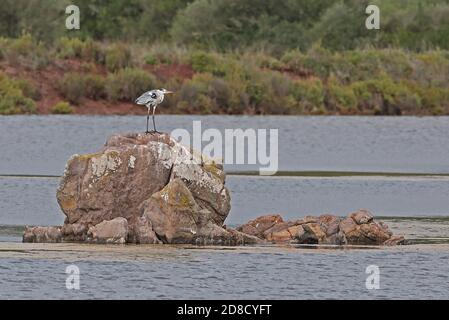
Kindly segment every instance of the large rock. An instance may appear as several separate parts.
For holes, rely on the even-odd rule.
[[[215,213],[209,210],[201,208],[190,190],[180,178],[176,178],[170,182],[160,191],[152,195],[142,206],[144,217],[149,221],[151,221],[153,229],[159,239],[166,243],[189,243],[207,245],[209,244],[222,245],[253,244],[262,242],[258,238],[230,229],[226,229],[222,226],[216,223],[216,217]]]
[[[147,201],[142,204],[143,208],[143,214],[152,224],[153,229],[159,239],[166,243],[192,243],[196,236],[205,225],[210,222],[212,214],[209,210],[200,208],[190,191],[181,179],[177,178],[169,183],[160,191],[152,195]]]
[[[243,239],[248,242],[257,241],[251,237],[223,228],[223,224],[230,210],[230,196],[225,184],[225,176],[222,165],[186,148],[166,134],[126,134],[111,136],[100,151],[90,154],[72,156],[69,160],[57,191],[57,200],[66,218],[60,232],[62,241],[68,241],[120,243],[126,242],[147,244],[168,243],[195,243],[208,237],[206,242],[215,242],[209,235],[216,234],[218,243],[228,239],[230,243]],[[29,231],[23,241],[45,242],[46,236],[35,236]]]

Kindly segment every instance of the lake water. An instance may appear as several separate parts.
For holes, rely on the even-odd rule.
[[[272,116],[262,117],[228,116],[158,116],[157,121],[159,130],[168,132],[181,127],[192,132],[192,121],[201,119],[202,129],[216,128],[222,131],[227,128],[279,129],[279,154],[280,170],[306,171],[312,170],[404,172],[449,173],[449,117],[322,117],[290,117]],[[143,131],[145,127],[146,116],[24,116],[0,117],[0,174],[38,174],[61,175],[67,160],[73,153],[88,153],[98,150],[109,136],[115,133]],[[229,165],[226,170],[249,170],[255,167],[236,165]]]
[[[61,225],[64,217],[56,202],[55,193],[59,179],[54,177],[30,177],[42,175],[60,176],[68,158],[75,153],[89,153],[97,150],[112,133],[135,131],[145,125],[145,117],[127,116],[14,116],[0,118],[0,298],[282,298],[435,298],[449,298],[449,176],[401,176],[307,177],[303,176],[269,177],[228,175],[226,183],[231,192],[232,208],[226,223],[233,226],[265,213],[279,213],[288,220],[311,214],[332,213],[343,216],[359,208],[369,208],[377,217],[383,217],[394,231],[414,240],[416,245],[394,248],[338,250],[285,247],[207,248],[143,246],[89,246],[73,244],[21,244],[20,237],[24,225]],[[427,173],[449,173],[449,117],[426,118],[404,117],[399,118],[349,117],[303,117],[161,116],[157,118],[160,130],[168,131],[178,128],[192,129],[192,120],[201,120],[203,129],[212,128],[278,128],[280,171],[349,171]],[[72,262],[78,265],[82,273],[82,289],[76,292],[65,290],[65,267]],[[373,263],[381,267],[381,290],[366,290],[365,285],[365,267]],[[252,170],[256,167],[226,165],[227,171]]]

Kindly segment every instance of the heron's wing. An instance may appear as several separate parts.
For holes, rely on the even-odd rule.
[[[153,102],[153,91],[148,91],[144,93],[135,100],[135,103],[141,105],[145,105],[149,103]]]

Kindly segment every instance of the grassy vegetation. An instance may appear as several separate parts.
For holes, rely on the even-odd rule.
[[[156,87],[164,87],[178,92],[166,100],[164,110],[169,113],[285,114],[398,115],[449,115],[449,0],[374,0],[369,2],[380,6],[382,14],[382,31],[369,31],[364,28],[366,1],[354,0],[266,0],[163,0],[73,1],[83,12],[83,29],[70,32],[55,25],[64,25],[64,10],[69,1],[42,0],[38,1],[7,0],[8,4],[0,9],[0,69],[3,73],[0,91],[0,114],[33,112],[43,104],[42,96],[55,91],[59,99],[73,104],[73,112],[87,101],[115,104],[131,103],[143,91]],[[55,73],[51,83],[41,83],[30,75],[38,73]]]
[[[86,40],[61,38],[54,46],[47,46],[41,59],[45,64],[34,64],[36,57],[27,53],[43,45],[25,35],[17,39],[2,39],[2,51],[9,54],[3,55],[0,62],[26,70],[44,70],[65,61],[76,62],[77,68],[66,67],[60,72],[61,79],[55,85],[62,98],[76,106],[87,100],[107,100],[113,102],[131,102],[142,92],[153,87],[166,87],[178,92],[167,103],[166,108],[170,113],[288,114],[399,115],[403,114],[432,115],[448,115],[449,109],[449,51],[437,50],[421,52],[410,52],[399,49],[371,49],[334,52],[317,45],[306,52],[291,50],[277,56],[261,51],[251,51],[223,53],[163,45],[143,46],[132,45],[124,46],[121,42],[108,44]],[[4,114],[34,111],[33,100],[39,100],[41,93],[31,86],[27,86],[27,79],[10,79],[3,74],[2,89],[2,108],[0,112]],[[156,71],[164,68],[168,69],[181,65],[192,71],[192,78],[177,74],[161,75]],[[16,93],[9,93],[11,88],[15,88]]]
[[[54,105],[51,110],[53,114],[69,114],[73,113],[74,109],[73,108],[69,103],[61,101]]]
[[[35,111],[35,104],[33,100],[25,95],[21,87],[21,82],[11,79],[3,73],[0,72],[0,114],[12,114],[27,113],[31,113]]]

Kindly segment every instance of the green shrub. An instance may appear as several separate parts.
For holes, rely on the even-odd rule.
[[[86,76],[85,74],[83,81],[84,81],[85,91],[85,97],[96,100],[102,99],[107,97],[106,90],[106,80],[103,76],[92,74],[87,74]]]
[[[360,109],[370,111],[375,114],[390,115],[411,114],[409,113],[419,112],[421,105],[421,99],[417,93],[413,92],[402,82],[395,82],[390,78],[385,75],[380,78],[364,81],[355,82],[351,86],[358,100],[358,105]]]
[[[5,38],[0,37],[0,61],[4,59],[5,59],[6,51],[7,48],[9,43],[9,40]]]
[[[224,76],[226,73],[226,69],[223,65],[223,60],[222,62],[216,54],[208,53],[201,51],[191,53],[190,61],[192,68],[195,72],[199,72],[210,73],[216,76]]]
[[[58,87],[61,94],[70,102],[74,104],[79,104],[82,98],[86,96],[86,92],[85,75],[78,73],[67,73],[63,78]]]
[[[185,81],[182,86],[177,97],[177,109],[182,112],[187,112],[191,113],[196,112],[201,112],[205,114],[209,114],[216,110],[217,106],[216,102],[209,97],[209,93],[211,89],[211,84],[214,78],[211,74],[199,74],[194,76],[191,80]],[[224,104],[223,107],[227,107]]]
[[[28,69],[36,70],[44,67],[48,65],[49,61],[49,55],[47,50],[42,43],[36,41],[32,38],[30,34],[25,34],[20,37],[15,39],[11,39],[3,44],[7,46],[2,49],[4,58],[13,66],[22,66]]]
[[[105,61],[105,54],[99,43],[94,41],[90,39],[86,40],[82,40],[78,38],[74,37],[75,38],[62,37],[57,40],[56,45],[56,54],[58,58],[66,59],[71,58],[76,58],[85,60],[89,62],[93,62],[103,64]]]
[[[36,107],[34,101],[24,95],[18,83],[8,77],[3,73],[0,72],[0,114],[12,114],[29,113],[33,113],[36,111]]]
[[[105,64],[108,71],[113,72],[117,71],[124,68],[131,67],[132,63],[131,59],[132,59],[130,50],[123,44],[119,43],[116,43],[107,48],[105,58]]]
[[[346,86],[340,85],[335,77],[331,76],[331,77],[328,81],[326,93],[326,97],[325,101],[326,109],[335,112],[333,113],[348,114],[352,114],[356,113],[357,109],[357,98],[354,92],[350,86]]]
[[[159,62],[157,58],[155,56],[151,55],[146,55],[144,59],[146,64],[151,65],[155,65],[159,64]]]
[[[323,113],[320,111],[324,110],[324,90],[323,85],[320,79],[316,78],[311,78],[309,79],[301,80],[297,80],[293,82],[292,87],[292,95],[298,103],[299,110],[295,113]]]
[[[288,68],[298,73],[311,73],[316,76],[323,78],[325,78],[329,76],[333,70],[334,63],[338,56],[334,56],[331,52],[319,46],[314,46],[305,54],[297,50],[290,51],[285,53],[281,60]]]
[[[419,95],[422,104],[421,111],[422,113],[432,115],[445,115],[449,114],[449,88],[432,87],[422,86],[410,81],[406,84],[409,89]]]
[[[190,52],[183,48],[173,45],[166,43],[161,43],[159,42],[154,44],[149,47],[141,47],[133,48],[132,51],[135,55],[136,51],[138,56],[139,51],[141,51],[142,60],[147,64],[151,65],[168,64],[177,64],[181,63],[188,64],[190,63]]]
[[[78,38],[71,38],[63,37],[59,39],[58,39],[56,43],[56,52],[58,57],[63,59],[70,58],[81,58],[84,46],[84,42]]]
[[[51,108],[51,112],[54,114],[71,114],[74,112],[74,108],[68,103],[66,102],[60,101]]]
[[[117,73],[109,74],[106,81],[106,91],[108,98],[112,101],[134,101],[138,96],[144,92],[156,87],[156,79],[153,75],[141,70],[130,68],[119,70]]]
[[[25,79],[17,79],[16,82],[18,86],[22,91],[25,96],[33,100],[37,101],[41,99],[42,97],[41,93],[35,85],[29,81]]]
[[[59,90],[62,95],[70,102],[74,104],[79,104],[82,98],[88,98],[96,100],[102,98],[106,98],[106,81],[104,77],[97,75],[93,74],[67,73],[63,78],[59,86]]]

